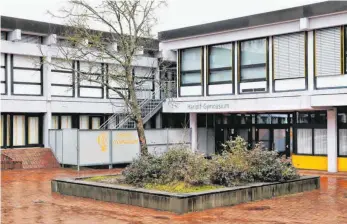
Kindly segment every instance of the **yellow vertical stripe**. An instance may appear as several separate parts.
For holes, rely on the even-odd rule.
[[[0,136],[0,146],[3,146],[3,116],[2,114],[0,120],[1,118]]]
[[[18,143],[17,128],[17,116],[14,116],[14,120],[13,131],[13,138],[15,138],[14,146],[15,145],[19,144]]]

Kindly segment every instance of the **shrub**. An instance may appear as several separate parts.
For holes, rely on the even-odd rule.
[[[141,187],[145,185],[143,184],[150,183],[160,183],[162,179],[163,171],[162,162],[162,158],[159,156],[153,155],[147,154],[149,155],[142,156],[133,160],[133,162],[127,167],[125,169],[122,173],[124,177],[124,181],[125,183]]]

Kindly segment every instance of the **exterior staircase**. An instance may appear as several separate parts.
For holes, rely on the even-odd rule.
[[[142,118],[144,124],[150,120],[162,107],[163,102],[169,97],[172,97],[176,96],[176,87],[174,81],[169,81],[165,82],[162,82],[157,90],[153,92],[149,98],[140,100],[138,101],[141,109]],[[115,113],[107,120],[100,126],[100,129],[132,129],[136,128],[135,121],[131,119],[131,114],[123,113]],[[160,98],[156,97],[160,95]]]

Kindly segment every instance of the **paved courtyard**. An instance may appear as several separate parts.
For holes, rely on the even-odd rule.
[[[329,175],[322,173],[320,190],[283,197],[230,207],[219,208],[183,215],[177,215],[167,212],[163,212],[130,206],[97,201],[89,199],[79,198],[51,193],[50,180],[55,177],[82,176],[87,174],[116,172],[120,170],[94,170],[78,172],[70,169],[48,169],[44,170],[20,170],[2,171],[1,184],[1,217],[2,223],[79,223],[114,223],[118,224],[129,223],[139,224],[152,223],[255,223],[327,223],[331,224],[340,223],[347,223],[347,174]],[[309,175],[312,172],[304,172]]]

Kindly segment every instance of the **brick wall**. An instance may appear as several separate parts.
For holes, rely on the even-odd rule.
[[[53,168],[61,167],[60,166],[53,154],[51,149],[45,148],[18,148],[12,149],[1,150],[1,156],[2,154],[1,160],[2,164],[8,164],[16,162],[16,165],[5,165],[0,168],[4,169],[6,168],[13,169],[21,169],[19,168],[28,169]],[[21,163],[21,167],[20,167],[17,163]]]

